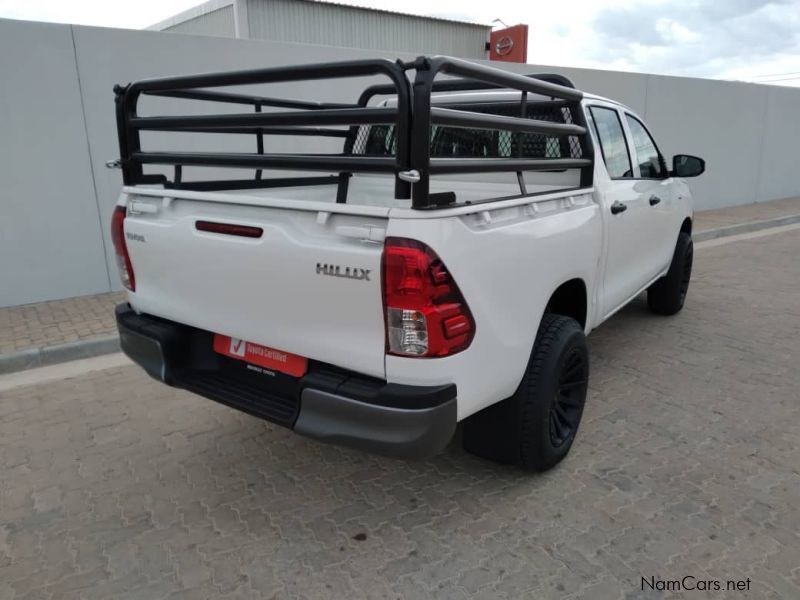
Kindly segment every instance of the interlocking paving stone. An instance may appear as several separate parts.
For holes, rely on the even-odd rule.
[[[423,462],[393,460],[317,443],[196,396],[155,383],[136,367],[122,367],[0,393],[0,598],[473,598],[800,598],[800,370],[796,367],[800,348],[800,233],[796,231],[697,250],[695,275],[684,312],[673,318],[650,316],[641,298],[590,335],[592,374],[590,394],[579,436],[568,459],[553,471],[536,477],[469,456],[454,442],[443,454]],[[706,579],[752,579],[750,592],[712,594],[641,591],[641,578],[679,579],[685,575]]]
[[[116,325],[114,317],[114,306],[124,300],[124,293],[108,293],[26,305],[0,308],[0,354],[8,354],[31,348],[47,347],[94,338],[116,333]]]

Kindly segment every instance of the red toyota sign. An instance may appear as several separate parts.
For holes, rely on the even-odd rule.
[[[490,60],[523,63],[527,62],[527,49],[528,25],[520,24],[511,27],[494,31],[490,35]]]

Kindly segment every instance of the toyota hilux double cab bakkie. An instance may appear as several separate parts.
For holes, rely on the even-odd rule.
[[[653,313],[675,315],[684,305],[692,268],[692,200],[685,178],[702,174],[706,164],[695,156],[677,155],[669,167],[642,119],[625,105],[577,90],[567,78],[553,74],[522,75],[439,55],[406,62],[377,59],[150,79],[115,87],[121,171],[124,185],[112,217],[112,238],[127,301],[116,309],[122,350],[154,378],[321,440],[401,457],[424,457],[443,450],[463,422],[463,444],[475,454],[535,471],[547,470],[566,456],[577,433],[587,394],[590,362],[585,336],[644,290]]]

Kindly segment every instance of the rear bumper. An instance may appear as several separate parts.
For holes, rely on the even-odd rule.
[[[151,376],[172,386],[185,389],[253,415],[290,428],[303,435],[376,453],[409,458],[418,458],[435,454],[445,447],[454,433],[457,419],[456,388],[454,384],[435,386],[408,386],[389,383],[309,360],[308,372],[301,378],[270,372],[214,353],[212,347],[213,333],[147,315],[136,314],[127,303],[116,307],[116,316],[122,350]]]

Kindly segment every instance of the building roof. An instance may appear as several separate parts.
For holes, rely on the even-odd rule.
[[[304,2],[327,5],[332,5],[360,10],[388,14],[392,14],[421,19],[434,21],[438,21],[485,28],[491,28],[493,24],[487,24],[470,21],[425,15],[421,15],[399,11],[389,10],[339,2],[335,2],[328,0],[294,0],[300,2]]]
[[[470,27],[491,28],[492,24],[487,24],[453,19],[408,13],[399,11],[380,9],[376,8],[326,0],[293,0],[297,2],[324,5],[330,5],[343,8],[374,13],[390,14],[424,20],[451,23]],[[208,0],[208,1],[176,14],[146,28],[150,30],[162,30],[180,23],[227,6],[233,5],[236,0]],[[266,3],[270,0],[262,0]]]

